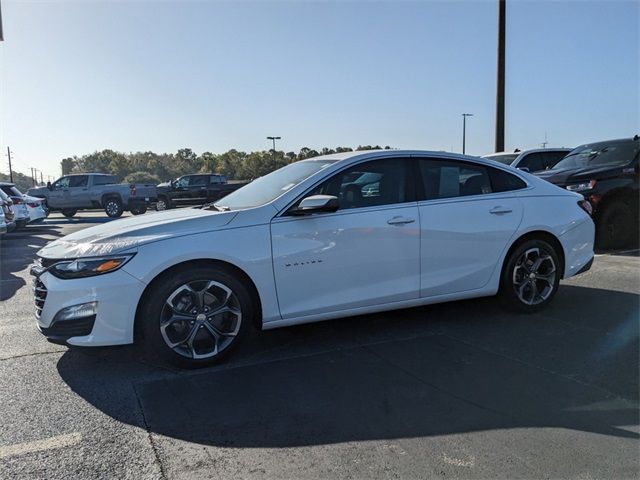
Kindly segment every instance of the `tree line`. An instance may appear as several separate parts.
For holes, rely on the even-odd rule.
[[[304,147],[298,153],[274,150],[246,152],[233,149],[220,154],[215,154],[208,151],[198,154],[189,148],[180,149],[175,153],[156,153],[149,151],[145,152],[125,153],[108,149],[84,155],[65,158],[61,161],[61,170],[63,175],[74,173],[94,172],[114,174],[121,181],[127,183],[158,183],[178,178],[182,175],[203,172],[221,173],[230,179],[249,180],[260,177],[289,163],[328,154],[353,151],[351,147],[324,148],[317,150]],[[391,147],[360,145],[354,150],[390,149]]]

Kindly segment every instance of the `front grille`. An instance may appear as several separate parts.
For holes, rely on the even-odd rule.
[[[53,323],[50,327],[46,328],[40,327],[40,331],[47,337],[55,337],[67,339],[71,337],[90,335],[94,326],[96,315],[91,315],[93,316],[78,319],[59,321]]]
[[[36,310],[36,314],[37,318],[40,318],[45,302],[47,295],[47,289],[43,282],[38,278],[34,278],[34,299]]]

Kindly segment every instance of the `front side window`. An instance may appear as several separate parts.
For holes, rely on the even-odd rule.
[[[175,187],[182,188],[184,188],[188,186],[189,182],[189,177],[180,177],[175,183]]]
[[[407,187],[407,162],[404,158],[375,160],[356,165],[335,175],[314,190],[310,195],[316,195],[320,194],[336,196],[339,200],[340,210],[404,203],[410,200]]]
[[[64,189],[69,188],[70,178],[71,177],[62,177],[53,184],[53,188],[56,189]]]

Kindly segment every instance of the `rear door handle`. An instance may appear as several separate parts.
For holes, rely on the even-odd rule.
[[[388,224],[393,225],[401,225],[415,222],[415,219],[407,217],[399,216],[395,216],[393,217],[387,221]]]
[[[512,211],[513,210],[507,207],[497,206],[488,211],[492,214],[496,214],[497,215],[511,213]]]

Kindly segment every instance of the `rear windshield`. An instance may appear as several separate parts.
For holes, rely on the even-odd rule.
[[[551,170],[557,170],[579,168],[598,166],[607,166],[624,165],[630,163],[638,153],[640,142],[633,140],[613,142],[606,142],[595,144],[579,146],[573,150],[563,159],[554,166]]]

